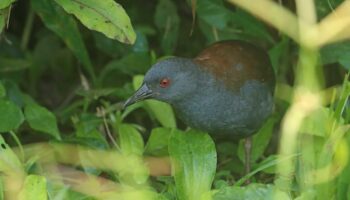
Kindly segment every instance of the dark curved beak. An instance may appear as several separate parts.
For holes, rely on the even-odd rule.
[[[123,110],[124,109],[129,106],[135,103],[152,97],[153,93],[151,89],[149,89],[147,85],[144,82],[141,87],[129,98],[126,100],[123,106]]]

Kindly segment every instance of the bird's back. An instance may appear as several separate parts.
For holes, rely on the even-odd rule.
[[[200,66],[204,70],[212,74],[223,82],[230,90],[239,90],[247,80],[255,80],[268,85],[273,89],[275,82],[273,68],[271,67],[271,63],[267,54],[259,48],[249,43],[235,40],[231,40],[227,41],[223,41],[215,43],[205,49],[194,58],[194,62]]]

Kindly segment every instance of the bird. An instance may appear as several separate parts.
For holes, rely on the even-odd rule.
[[[245,138],[245,170],[247,174],[250,170],[250,160],[251,136],[258,131],[273,111],[274,103],[273,96],[275,84],[275,77],[273,68],[268,55],[264,50],[251,43],[239,40],[227,40],[214,43],[203,49],[195,58],[172,57],[162,60],[153,65],[147,72],[144,77],[144,81],[138,90],[129,98],[124,102],[124,108],[139,101],[147,99],[154,99],[168,103],[173,107],[177,116],[186,124],[190,127],[196,129],[221,137],[235,138],[240,139]]]

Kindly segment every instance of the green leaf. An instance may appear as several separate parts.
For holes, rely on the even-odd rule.
[[[56,139],[60,140],[60,136],[59,131],[57,125],[57,121],[55,115],[45,108],[36,104],[27,104],[29,105],[25,106],[25,111],[24,111],[26,119],[29,124],[29,126],[35,130],[42,132],[54,137]]]
[[[162,37],[161,44],[162,49],[165,53],[166,54],[170,54],[174,51],[177,44],[178,35],[179,31],[179,27],[180,19],[177,13],[176,6],[172,1],[168,0],[160,0],[162,1],[158,1],[154,18],[155,18],[155,23],[157,27],[161,32]]]
[[[121,150],[122,153],[127,155],[131,154],[135,155],[140,156],[143,154],[144,148],[144,144],[143,139],[141,135],[132,125],[126,124],[120,124],[118,127],[119,143]]]
[[[0,98],[2,98],[6,96],[6,90],[4,86],[0,80]]]
[[[187,131],[189,132],[174,131],[169,141],[169,153],[171,158],[177,192],[179,200],[197,200],[205,198],[205,196],[210,190],[214,177],[216,169],[217,157],[215,149],[215,144],[208,134],[194,130]]]
[[[169,104],[162,102],[154,100],[148,100],[147,99],[146,104],[150,109],[162,126],[170,128],[175,128],[176,126],[176,121],[173,109],[172,108]]]
[[[28,175],[25,180],[21,191],[19,194],[19,200],[47,200],[46,178],[42,176],[36,175]]]
[[[149,108],[156,118],[161,124],[162,126],[170,128],[176,128],[176,121],[173,109],[172,108],[169,104],[162,102],[154,100],[146,100],[145,103]],[[140,87],[143,81],[144,76],[140,75],[138,75],[133,77],[133,85],[135,90]]]
[[[333,111],[328,108],[322,107],[321,108],[313,112],[308,116],[304,119],[299,131],[303,133],[305,133],[313,135],[322,137],[326,137],[329,131],[330,132],[331,131],[333,123],[331,123],[336,121],[332,118],[332,113],[334,113]]]
[[[112,0],[105,0],[101,1],[91,0],[55,0],[58,4],[64,8],[67,12],[75,15],[84,25],[90,29],[98,31],[104,33],[108,38],[115,39],[121,42],[129,44],[133,44],[136,39],[136,35],[133,29],[129,18],[127,14],[121,5]]]
[[[258,132],[258,133],[253,136],[252,139],[251,158],[251,162],[254,163],[258,158],[262,156],[266,149],[266,148],[270,142],[270,141],[273,131],[274,126],[277,120],[277,116],[273,116],[269,118]],[[242,140],[241,139],[238,150],[238,155],[241,161],[245,161],[244,146],[244,141]]]
[[[93,80],[95,80],[95,75],[92,64],[85,46],[76,23],[74,19],[62,10],[54,1],[50,0],[32,0],[31,3],[34,10],[41,18],[46,26],[60,37],[83,65]]]
[[[224,1],[218,0],[199,0],[201,1],[197,1],[197,13],[199,17],[207,23],[219,29],[222,29],[226,27],[231,17],[230,15],[230,11],[224,7],[223,2]]]
[[[168,144],[169,138],[171,134],[172,130],[168,128],[156,128],[154,129],[153,129],[147,142],[145,149],[145,153],[156,156],[163,156],[168,155]]]
[[[16,155],[5,141],[3,137],[0,134],[0,172],[6,174],[13,172],[15,172],[22,173],[23,168],[21,163],[17,156]]]
[[[9,6],[10,6],[11,3],[15,2],[15,0],[1,0],[0,3],[0,9],[3,9]]]
[[[3,181],[1,175],[0,178],[0,200],[4,200],[4,190],[5,190]]]
[[[284,200],[290,200],[289,196],[285,193],[279,190],[272,185],[256,184],[251,184],[245,187],[231,187],[231,186],[223,188],[216,193],[215,194],[213,200],[229,200],[227,199],[234,200],[269,200],[273,199]]]
[[[326,46],[321,49],[321,59],[323,63],[324,64],[339,63],[345,68],[349,70],[350,68],[350,42],[346,41],[348,42],[344,42],[332,44]]]
[[[23,116],[21,109],[15,104],[13,102],[6,100],[0,100],[0,132],[7,132],[18,128],[22,123],[24,119]]]
[[[230,23],[235,25],[233,26],[237,26],[243,30],[242,34],[246,34],[254,37],[263,39],[271,43],[272,45],[274,42],[274,40],[264,24],[251,15],[239,9],[232,13],[231,14],[232,17]]]

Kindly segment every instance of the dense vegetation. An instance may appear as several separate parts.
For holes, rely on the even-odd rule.
[[[175,1],[169,0],[128,1],[98,0],[0,0],[0,195],[0,199],[55,199],[178,199],[183,200],[220,199],[350,199],[350,166],[349,162],[350,128],[350,106],[348,98],[350,94],[350,82],[347,74],[350,67],[350,22],[350,1],[336,0],[299,0],[268,1],[210,0]],[[258,133],[253,137],[252,170],[250,174],[244,175],[244,153],[242,141],[224,140],[187,128],[179,119],[168,104],[150,100],[133,105],[126,110],[122,109],[123,101],[141,84],[144,74],[152,64],[167,56],[193,57],[204,47],[214,42],[228,39],[246,40],[268,50],[276,75],[275,111]]]

